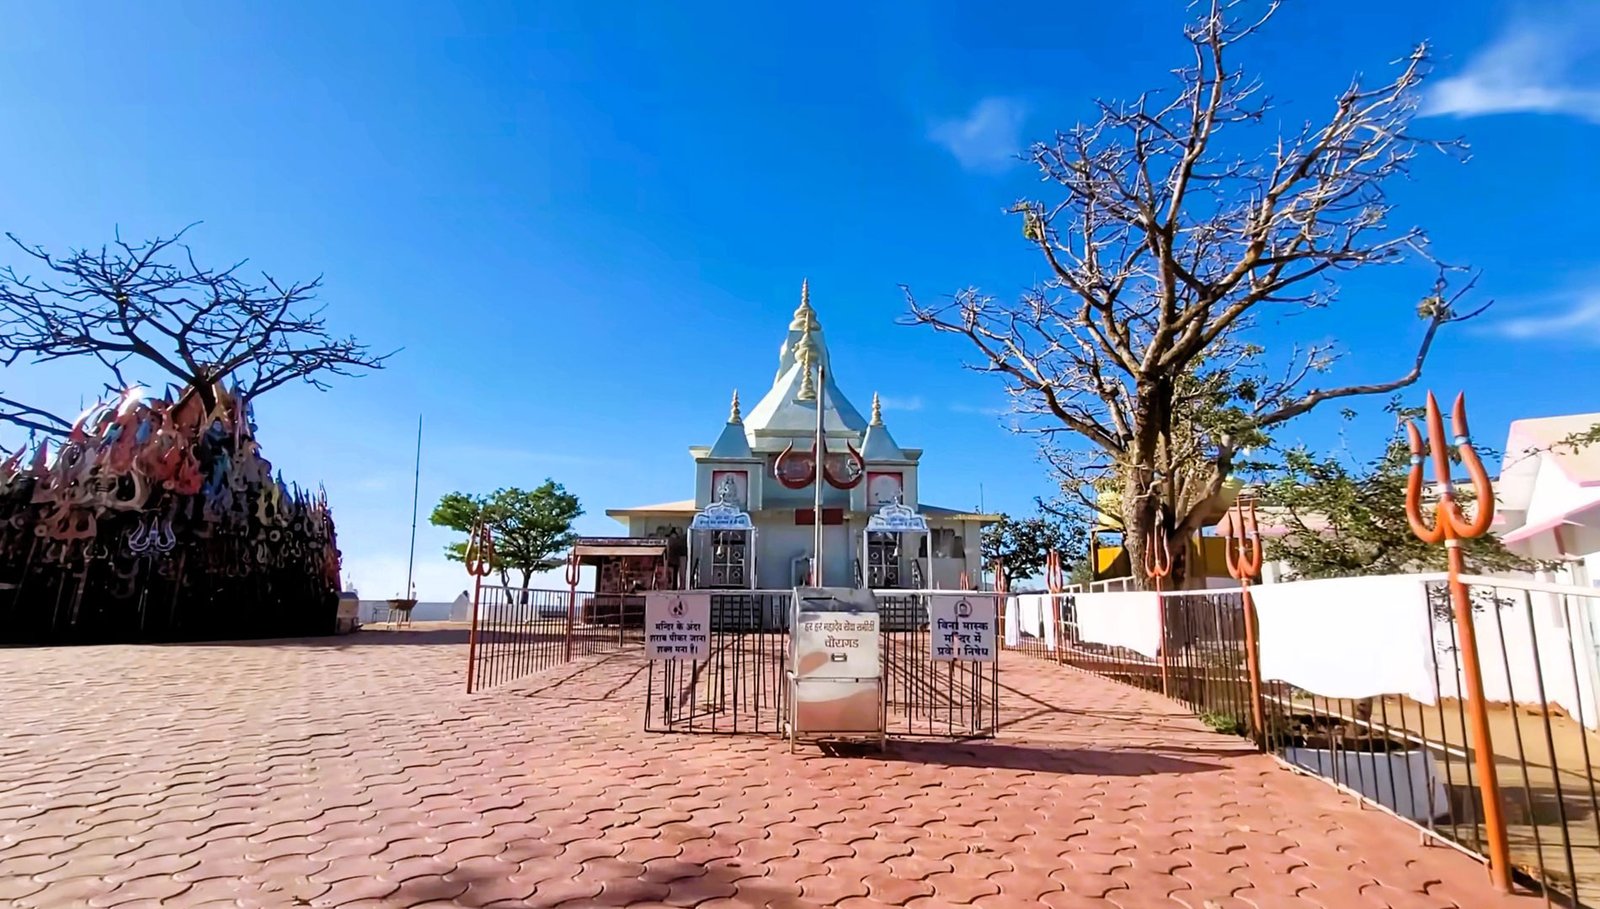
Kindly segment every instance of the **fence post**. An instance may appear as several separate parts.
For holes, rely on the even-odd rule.
[[[1144,566],[1147,577],[1152,581],[1158,597],[1158,619],[1160,640],[1158,657],[1163,696],[1171,698],[1166,598],[1162,596],[1165,580],[1172,572],[1172,561],[1166,533],[1158,510],[1156,524],[1144,547]]]
[[[1008,580],[1006,576],[1003,561],[997,558],[993,564],[994,582],[993,586],[996,593],[997,623],[1000,639],[998,643],[999,648],[1003,649],[1007,631],[1006,624],[1006,599],[1005,595],[1008,591]]]
[[[1229,517],[1228,532],[1224,537],[1225,556],[1229,573],[1240,585],[1245,628],[1246,661],[1249,685],[1252,735],[1263,750],[1268,750],[1263,697],[1263,682],[1260,671],[1258,618],[1250,589],[1253,578],[1260,572],[1263,564],[1263,554],[1254,497],[1234,504]]]
[[[576,588],[579,580],[580,566],[575,548],[569,555],[567,562],[565,576],[569,589],[569,597],[564,636],[564,662],[570,662],[573,657],[573,637],[576,607]],[[619,600],[619,626],[620,622],[620,598]]]
[[[482,580],[493,569],[494,553],[492,531],[483,523],[474,526],[470,532],[467,548],[462,557],[468,572],[474,579],[474,589],[472,603],[466,688],[469,694],[473,692],[476,676],[476,665]]]
[[[1064,588],[1064,577],[1061,565],[1060,553],[1054,549],[1047,554],[1046,569],[1046,584],[1050,594],[1051,616],[1054,632],[1054,655],[1058,663],[1064,662],[1062,640],[1066,634],[1061,614],[1060,597]]]
[[[1411,460],[1406,496],[1407,519],[1414,534],[1426,544],[1444,543],[1448,561],[1448,582],[1458,634],[1467,699],[1469,735],[1482,798],[1491,881],[1497,890],[1507,893],[1511,891],[1511,870],[1508,839],[1503,813],[1472,609],[1466,586],[1461,579],[1465,567],[1461,541],[1478,537],[1487,531],[1494,517],[1494,493],[1488,476],[1471,443],[1465,410],[1464,395],[1458,394],[1453,406],[1451,436],[1446,436],[1436,397],[1429,391],[1426,402],[1427,446],[1434,462],[1435,480],[1440,490],[1432,528],[1426,522],[1422,504],[1424,444],[1414,422],[1407,421]],[[1455,499],[1451,475],[1451,442],[1455,446],[1473,484],[1477,508],[1472,520],[1468,522]]]

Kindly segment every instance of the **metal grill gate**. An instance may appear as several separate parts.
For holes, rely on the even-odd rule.
[[[791,591],[717,591],[711,594],[710,656],[705,660],[652,662],[647,672],[645,729],[654,732],[783,734],[789,706],[788,653]],[[998,662],[943,662],[932,659],[927,594],[923,591],[880,591],[875,594],[878,601],[887,735],[902,737],[986,738],[995,735],[999,716]]]

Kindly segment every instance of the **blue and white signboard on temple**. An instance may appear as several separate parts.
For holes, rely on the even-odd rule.
[[[894,501],[883,506],[877,513],[870,516],[866,528],[867,532],[906,532],[925,533],[929,531],[925,518],[909,507],[898,501]]]

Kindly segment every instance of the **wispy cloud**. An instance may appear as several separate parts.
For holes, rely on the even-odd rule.
[[[1587,340],[1592,344],[1600,343],[1600,291],[1589,291],[1559,307],[1546,307],[1544,312],[1487,323],[1486,331],[1514,340],[1542,340],[1556,338],[1578,338]]]
[[[977,171],[997,171],[1012,165],[1022,145],[1021,133],[1027,113],[1025,105],[1018,100],[1001,97],[990,97],[979,101],[965,117],[948,120],[935,124],[929,134],[929,138],[949,151],[964,168]]]
[[[949,406],[950,411],[955,413],[996,417],[1005,415],[1008,411],[1004,407],[984,406],[956,403]]]
[[[924,407],[924,400],[920,397],[911,397],[903,398],[888,396],[880,396],[879,400],[882,408],[891,411],[921,411]]]
[[[1527,17],[1511,22],[1490,45],[1471,58],[1459,74],[1436,81],[1424,98],[1421,112],[1425,115],[1448,115],[1466,117],[1515,112],[1569,115],[1600,124],[1600,79],[1577,80],[1576,72],[1595,72],[1581,63],[1600,50],[1600,4],[1588,2],[1542,6],[1537,20]]]

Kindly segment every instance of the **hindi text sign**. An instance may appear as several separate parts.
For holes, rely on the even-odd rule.
[[[936,661],[994,662],[997,656],[996,607],[993,597],[979,594],[931,595],[929,599],[931,641],[931,658]]]
[[[645,610],[645,652],[648,660],[704,660],[710,657],[710,594],[666,591],[651,591],[646,593]]]

